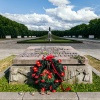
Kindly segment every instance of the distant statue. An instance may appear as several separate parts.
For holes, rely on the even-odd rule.
[[[49,31],[51,31],[51,28],[49,26]]]
[[[49,26],[48,38],[49,41],[51,41],[51,28]]]

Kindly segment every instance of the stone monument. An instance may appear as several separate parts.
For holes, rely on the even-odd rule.
[[[48,37],[49,43],[51,40],[51,28],[49,26]]]
[[[15,84],[16,83],[25,83],[30,82],[28,83],[32,82],[32,78],[31,76],[32,72],[32,68],[36,62],[37,60],[41,60],[43,56],[47,56],[47,55],[51,54],[55,56],[55,59],[61,59],[62,61],[62,63],[64,67],[66,66],[65,74],[65,78],[64,79],[67,83],[71,84],[78,83],[92,83],[92,69],[90,65],[89,66],[87,58],[82,55],[76,50],[70,46],[41,46],[42,47],[38,46],[33,46],[29,47],[21,54],[16,57],[13,61],[13,65],[10,69],[9,83]]]

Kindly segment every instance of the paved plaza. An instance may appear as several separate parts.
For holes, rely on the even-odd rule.
[[[24,50],[30,46],[71,46],[77,50],[84,55],[90,55],[98,59],[100,59],[100,43],[96,42],[98,43],[94,42],[95,43],[91,42],[88,42],[90,41],[86,42],[85,39],[83,43],[59,43],[61,44],[58,43],[54,44],[56,43],[51,43],[45,44],[41,43],[43,44],[17,44],[18,39],[14,39],[16,40],[6,40],[0,41],[0,59],[2,59],[8,56],[13,55],[17,55],[23,52],[24,51],[26,51]]]
[[[79,51],[81,54],[86,55],[90,55],[100,60],[100,43],[92,42],[87,41],[89,42],[84,41],[84,43],[62,43],[58,44],[60,43],[53,44],[55,43],[41,44],[17,44],[17,41],[18,39],[14,40],[6,40],[0,41],[0,59],[2,59],[8,56],[13,55],[18,55],[22,53],[23,53],[23,51],[30,46],[61,46],[59,47],[64,46],[71,46],[75,49]],[[72,93],[65,92],[61,93],[60,91],[58,94],[58,92],[54,94],[55,93],[51,93],[51,95],[45,95],[43,96],[38,93],[35,92],[33,97],[31,94],[32,93],[27,92],[22,94],[23,95],[19,95],[16,91],[16,93],[12,92],[0,92],[0,100],[9,100],[7,99],[12,100],[31,100],[35,99],[36,100],[44,100],[45,98],[49,98],[49,100],[58,100],[56,99],[63,100],[100,100],[100,92],[78,92],[74,93],[76,92],[70,92]]]

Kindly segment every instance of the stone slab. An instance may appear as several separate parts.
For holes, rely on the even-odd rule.
[[[12,66],[10,69],[9,79],[9,83],[12,84],[22,84],[29,83],[33,83],[32,76],[31,78],[32,72],[32,66]]]
[[[75,66],[65,66],[67,67],[65,71],[65,75],[64,80],[69,84],[74,84],[79,83],[77,84],[84,83],[90,83],[91,85],[92,81],[92,67],[89,65],[83,65],[79,66],[73,65]],[[31,76],[32,74],[32,67],[34,66],[12,66],[10,69],[9,83],[14,84],[22,84],[29,83],[33,83],[33,80]]]
[[[79,35],[78,38],[82,38],[82,35]]]
[[[76,94],[76,93],[72,92],[68,93],[70,92],[61,92],[51,93],[50,95],[44,94],[46,95],[42,95],[37,92],[34,93],[34,96],[30,95],[31,94],[27,92],[27,94],[26,92],[23,98],[23,100],[78,100],[78,98]]]
[[[79,100],[100,100],[100,92],[78,92],[77,94],[79,98]]]
[[[100,71],[99,71],[92,67],[92,71],[98,76],[100,77]]]
[[[17,36],[17,38],[23,38],[21,36]]]
[[[6,38],[7,39],[11,39],[11,35],[7,35]]]
[[[27,38],[27,36],[24,36],[24,38]]]
[[[0,92],[0,100],[22,100],[22,99],[24,95],[25,94],[20,95],[16,92]]]
[[[89,35],[89,39],[93,39],[94,37],[94,35]]]
[[[68,84],[76,84],[85,83],[83,84],[90,83],[91,85],[92,81],[92,67],[91,66],[87,64],[87,65],[73,66],[67,66],[67,67],[65,71],[65,79],[64,77],[65,81],[67,81]]]
[[[60,59],[62,60],[62,64],[80,64],[77,59],[74,59],[75,56],[80,56],[78,55],[82,56],[84,55],[82,55],[76,50],[70,46],[65,46],[67,47],[63,46],[62,47],[56,46],[34,46],[34,47],[32,46],[30,47],[28,47],[23,53],[18,56],[13,60],[13,64],[17,64],[18,65],[23,64],[21,65],[26,64],[35,64],[37,60],[41,60],[43,56],[47,56],[47,55],[51,54],[55,56],[55,59]],[[85,57],[85,63],[87,63],[87,59]]]

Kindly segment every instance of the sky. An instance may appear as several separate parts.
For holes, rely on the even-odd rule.
[[[29,28],[27,29],[34,30],[48,30],[48,27],[51,27],[52,30],[66,30],[70,29],[70,28],[80,24],[84,23],[88,24],[89,21],[96,18],[100,18],[100,0],[0,0],[0,14],[10,19],[18,22],[24,24]]]

